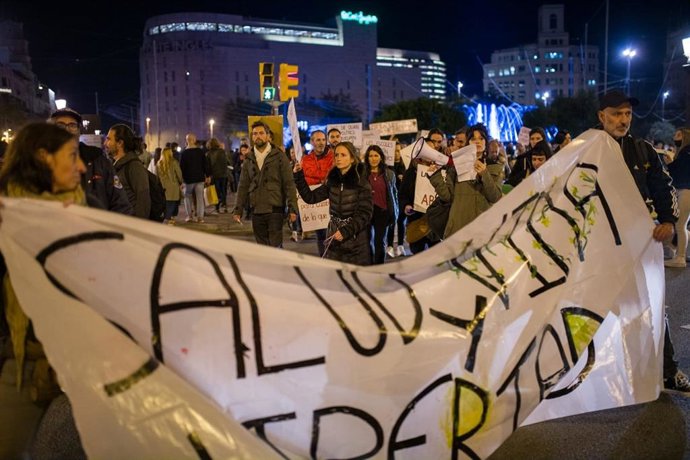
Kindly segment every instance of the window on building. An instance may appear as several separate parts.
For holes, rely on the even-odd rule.
[[[166,85],[164,88],[164,93],[165,97],[168,97],[168,88]]]
[[[205,73],[203,69],[201,69],[200,72],[200,80],[203,81],[205,76]]]
[[[248,75],[246,72],[244,75],[244,81],[247,82],[248,82],[249,78],[248,79]]]
[[[167,113],[169,110],[169,101],[166,100],[165,103],[165,109]]]
[[[346,82],[346,87],[349,91],[350,89],[350,82],[349,78]]]
[[[172,86],[172,94],[174,98],[176,95],[176,86]]]
[[[175,82],[175,72],[173,69],[171,72],[171,81],[174,82]]]
[[[164,82],[168,83],[167,82],[168,80],[167,76],[167,72],[164,72]]]

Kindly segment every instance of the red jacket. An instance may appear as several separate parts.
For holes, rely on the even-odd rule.
[[[303,156],[301,160],[302,170],[303,170],[305,179],[308,185],[319,185],[325,182],[329,172],[333,166],[334,156],[332,149],[328,149],[323,155],[317,156],[313,151],[308,154]]]

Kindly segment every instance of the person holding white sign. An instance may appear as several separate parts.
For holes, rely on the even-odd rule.
[[[517,185],[534,171],[531,164],[531,149],[539,142],[546,139],[546,133],[544,129],[540,127],[536,127],[529,131],[529,147],[526,152],[518,156],[512,168],[511,174],[506,181],[506,183],[516,188]]]
[[[428,166],[430,162],[422,159],[419,155],[412,159],[403,177],[401,187],[399,191],[399,205],[401,212],[404,212],[407,217],[406,237],[412,254],[416,254],[437,244],[439,240],[430,234],[426,217],[424,212],[415,210],[415,194],[417,187],[418,165]],[[432,128],[428,133],[425,141],[429,147],[441,152],[444,135],[442,131],[436,128]]]
[[[499,164],[487,164],[486,149],[489,139],[487,131],[483,124],[478,124],[469,128],[468,133],[469,143],[476,145],[476,159],[474,163],[474,169],[477,179],[458,182],[458,173],[454,167],[448,167],[445,181],[440,173],[441,168],[431,165],[428,171],[430,181],[435,189],[439,199],[445,202],[451,202],[448,218],[443,237],[446,238],[471,222],[479,215],[500,199],[502,195],[501,189],[503,166]]]
[[[371,257],[369,238],[369,226],[372,214],[372,192],[365,172],[364,165],[359,163],[356,149],[352,143],[345,141],[337,145],[334,154],[334,166],[328,174],[326,183],[313,190],[309,188],[300,164],[296,164],[293,170],[297,189],[305,202],[313,204],[328,199],[330,203],[330,220],[327,232],[328,236],[325,242],[325,251],[323,257],[357,265],[371,265]]]
[[[373,259],[373,264],[381,264],[385,262],[386,252],[386,234],[390,225],[396,223],[398,211],[398,199],[394,172],[385,166],[383,150],[377,145],[370,145],[365,152],[366,169],[369,183],[372,189],[373,210],[370,228]]]
[[[333,166],[334,154],[332,148],[327,148],[326,135],[323,130],[315,130],[311,135],[310,142],[313,147],[310,153],[302,157],[301,164],[306,182],[310,186],[320,185],[326,182],[327,176]],[[325,248],[324,242],[326,238],[326,229],[317,229],[315,231],[319,256],[323,256]]]

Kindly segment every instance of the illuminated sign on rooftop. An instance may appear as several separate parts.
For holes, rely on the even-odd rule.
[[[347,21],[356,21],[360,24],[375,24],[378,22],[378,18],[373,15],[366,15],[361,11],[357,12],[341,11],[340,16],[342,20]]]

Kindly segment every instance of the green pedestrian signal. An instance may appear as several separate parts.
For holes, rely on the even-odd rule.
[[[272,87],[264,87],[263,89],[262,100],[265,101],[270,101],[275,99],[276,88]]]

